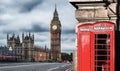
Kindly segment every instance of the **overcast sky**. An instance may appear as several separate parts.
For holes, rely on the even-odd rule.
[[[19,36],[21,37],[22,32],[28,33],[26,32],[31,32],[35,34],[35,45],[38,45],[44,47],[46,44],[49,49],[50,47],[50,23],[53,17],[53,13],[55,8],[55,4],[57,4],[57,9],[61,23],[62,27],[62,32],[61,36],[62,40],[61,43],[62,41],[61,47],[63,52],[65,51],[69,51],[74,50],[76,49],[75,44],[75,26],[77,22],[75,18],[74,11],[75,13],[75,8],[67,1],[69,0],[0,0],[0,45],[6,45],[6,35],[7,33],[12,34],[13,32],[17,35],[21,35]]]

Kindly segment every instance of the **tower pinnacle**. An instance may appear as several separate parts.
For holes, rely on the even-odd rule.
[[[55,9],[54,14],[54,18],[58,18],[57,6],[55,3]]]

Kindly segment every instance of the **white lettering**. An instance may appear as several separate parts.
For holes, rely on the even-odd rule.
[[[90,31],[90,28],[80,28],[80,31]]]
[[[95,25],[94,30],[113,30],[113,28],[111,27],[106,26],[102,27],[96,26]]]

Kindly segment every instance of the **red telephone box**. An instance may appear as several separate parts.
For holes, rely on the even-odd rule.
[[[78,44],[77,42],[78,48],[78,71],[114,71],[114,55],[115,55],[114,53],[115,49],[114,42],[115,38],[114,40],[114,23],[110,22],[102,21],[98,22],[97,22],[93,24],[89,23],[83,25],[79,25],[77,29],[78,30],[77,34],[77,38]]]

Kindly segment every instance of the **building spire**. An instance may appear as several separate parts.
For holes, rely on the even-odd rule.
[[[24,31],[22,34],[22,42],[24,39]]]
[[[13,31],[13,38],[15,38],[15,35]]]
[[[56,17],[58,17],[57,7],[56,3],[55,6],[54,17],[58,18]]]
[[[55,3],[55,11],[57,7],[57,6]]]
[[[31,35],[29,31],[29,39]]]
[[[55,3],[55,9],[53,17],[53,20],[51,21],[59,21],[59,19],[57,9],[57,5]]]

